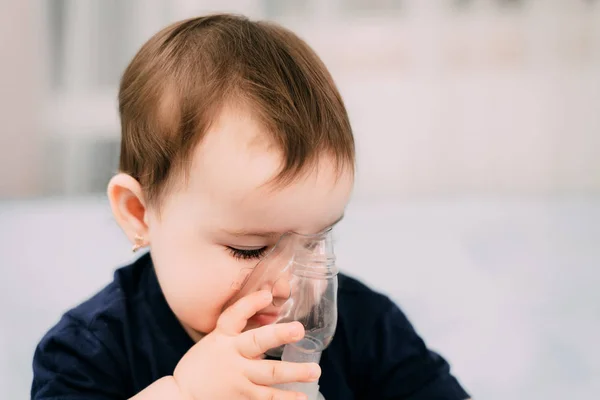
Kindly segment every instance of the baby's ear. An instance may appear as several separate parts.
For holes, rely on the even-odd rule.
[[[147,245],[148,229],[146,222],[146,215],[147,209],[146,204],[141,186],[139,182],[129,175],[121,173],[116,175],[110,180],[107,191],[108,196],[114,217],[133,245],[138,247],[144,247]]]

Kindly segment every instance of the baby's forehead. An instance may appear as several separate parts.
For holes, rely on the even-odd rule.
[[[353,182],[350,173],[345,174],[341,179],[337,179],[330,162],[323,160],[322,167],[307,170],[284,185],[273,184],[272,179],[280,169],[269,166],[263,170],[254,163],[229,168],[224,172],[207,167],[207,173],[201,174],[210,178],[202,183],[198,180],[194,182],[203,186],[191,190],[190,200],[193,204],[200,203],[207,204],[207,210],[211,216],[211,225],[230,231],[239,230],[251,231],[257,229],[279,232],[295,231],[299,232],[314,233],[324,228],[326,223],[336,220],[343,212],[348,201]]]
[[[203,185],[209,185],[216,189],[222,186],[229,186],[234,182],[240,190],[260,186],[276,175],[283,162],[283,155],[281,150],[275,145],[265,129],[251,113],[241,108],[225,107],[214,120],[193,153],[190,175],[192,185],[195,177],[202,181],[197,183]]]
[[[202,140],[193,151],[184,194],[186,209],[198,209],[192,212],[211,226],[232,230],[263,228],[276,231],[296,230],[310,232],[322,228],[323,224],[338,218],[345,208],[353,182],[353,174],[350,168],[340,173],[336,168],[335,160],[324,153],[315,159],[314,164],[308,164],[288,181],[280,185],[275,179],[286,162],[283,152],[269,136],[259,121],[247,110],[232,107],[225,109],[210,127]]]
[[[307,202],[318,203],[327,203],[327,197],[336,196],[341,199],[352,184],[349,170],[341,180],[340,175],[335,166],[335,161],[324,153],[315,160],[314,164],[306,164],[304,168],[284,184],[279,184],[275,181],[285,162],[282,150],[269,137],[260,124],[251,114],[241,111],[227,110],[209,130],[203,140],[194,151],[188,181],[189,192],[210,197],[211,203],[228,210],[244,210],[257,215],[270,215],[283,213],[287,210],[311,207]]]
[[[336,219],[343,212],[353,181],[353,172],[349,167],[340,173],[336,167],[335,159],[324,152],[308,163],[290,179],[283,183],[276,180],[285,164],[285,155],[272,136],[250,109],[231,105],[223,108],[207,130],[201,141],[192,152],[184,190],[187,204],[192,208],[202,204],[204,219],[210,214],[210,225],[238,229],[242,226],[252,230],[265,224],[269,229],[296,230],[311,232],[322,227],[324,223]],[[275,227],[270,221],[280,221]]]
[[[301,169],[297,171],[289,180],[280,185],[274,180],[285,166],[286,158],[284,152],[261,122],[249,110],[237,107],[225,107],[212,124],[193,153],[190,173],[192,180],[196,179],[198,185],[210,186],[215,190],[234,192],[269,194],[283,191],[299,184],[333,186],[339,174],[334,158],[323,152],[306,161]]]

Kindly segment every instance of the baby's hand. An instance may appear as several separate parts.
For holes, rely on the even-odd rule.
[[[268,306],[272,300],[271,294],[267,291],[253,293],[241,299],[224,311],[217,323],[217,327],[189,350],[177,365],[173,375],[185,399],[233,400],[238,399],[275,400],[297,400],[306,398],[303,394],[273,388],[269,386],[282,383],[315,381],[320,375],[320,367],[314,363],[292,363],[273,360],[264,360],[259,358],[269,349],[300,340],[304,335],[304,328],[299,322],[269,325],[241,333],[249,319],[260,310]]]

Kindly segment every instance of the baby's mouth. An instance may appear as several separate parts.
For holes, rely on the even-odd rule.
[[[272,313],[260,312],[251,317],[250,320],[260,326],[269,325],[274,323],[280,319],[280,317],[279,313]]]

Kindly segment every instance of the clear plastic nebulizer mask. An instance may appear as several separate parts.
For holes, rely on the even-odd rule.
[[[252,292],[268,288],[273,292],[273,303],[271,308],[277,313],[274,323],[298,321],[302,323],[305,329],[305,336],[301,341],[271,350],[267,354],[281,357],[283,361],[302,362],[319,362],[321,353],[330,343],[335,332],[337,321],[337,306],[338,272],[334,255],[331,228],[318,234],[306,235],[291,232],[282,235],[276,245],[253,267],[242,270],[233,285],[237,292],[230,304]],[[309,399],[318,397],[318,384],[300,384],[286,385],[286,389],[303,391],[309,395]]]

